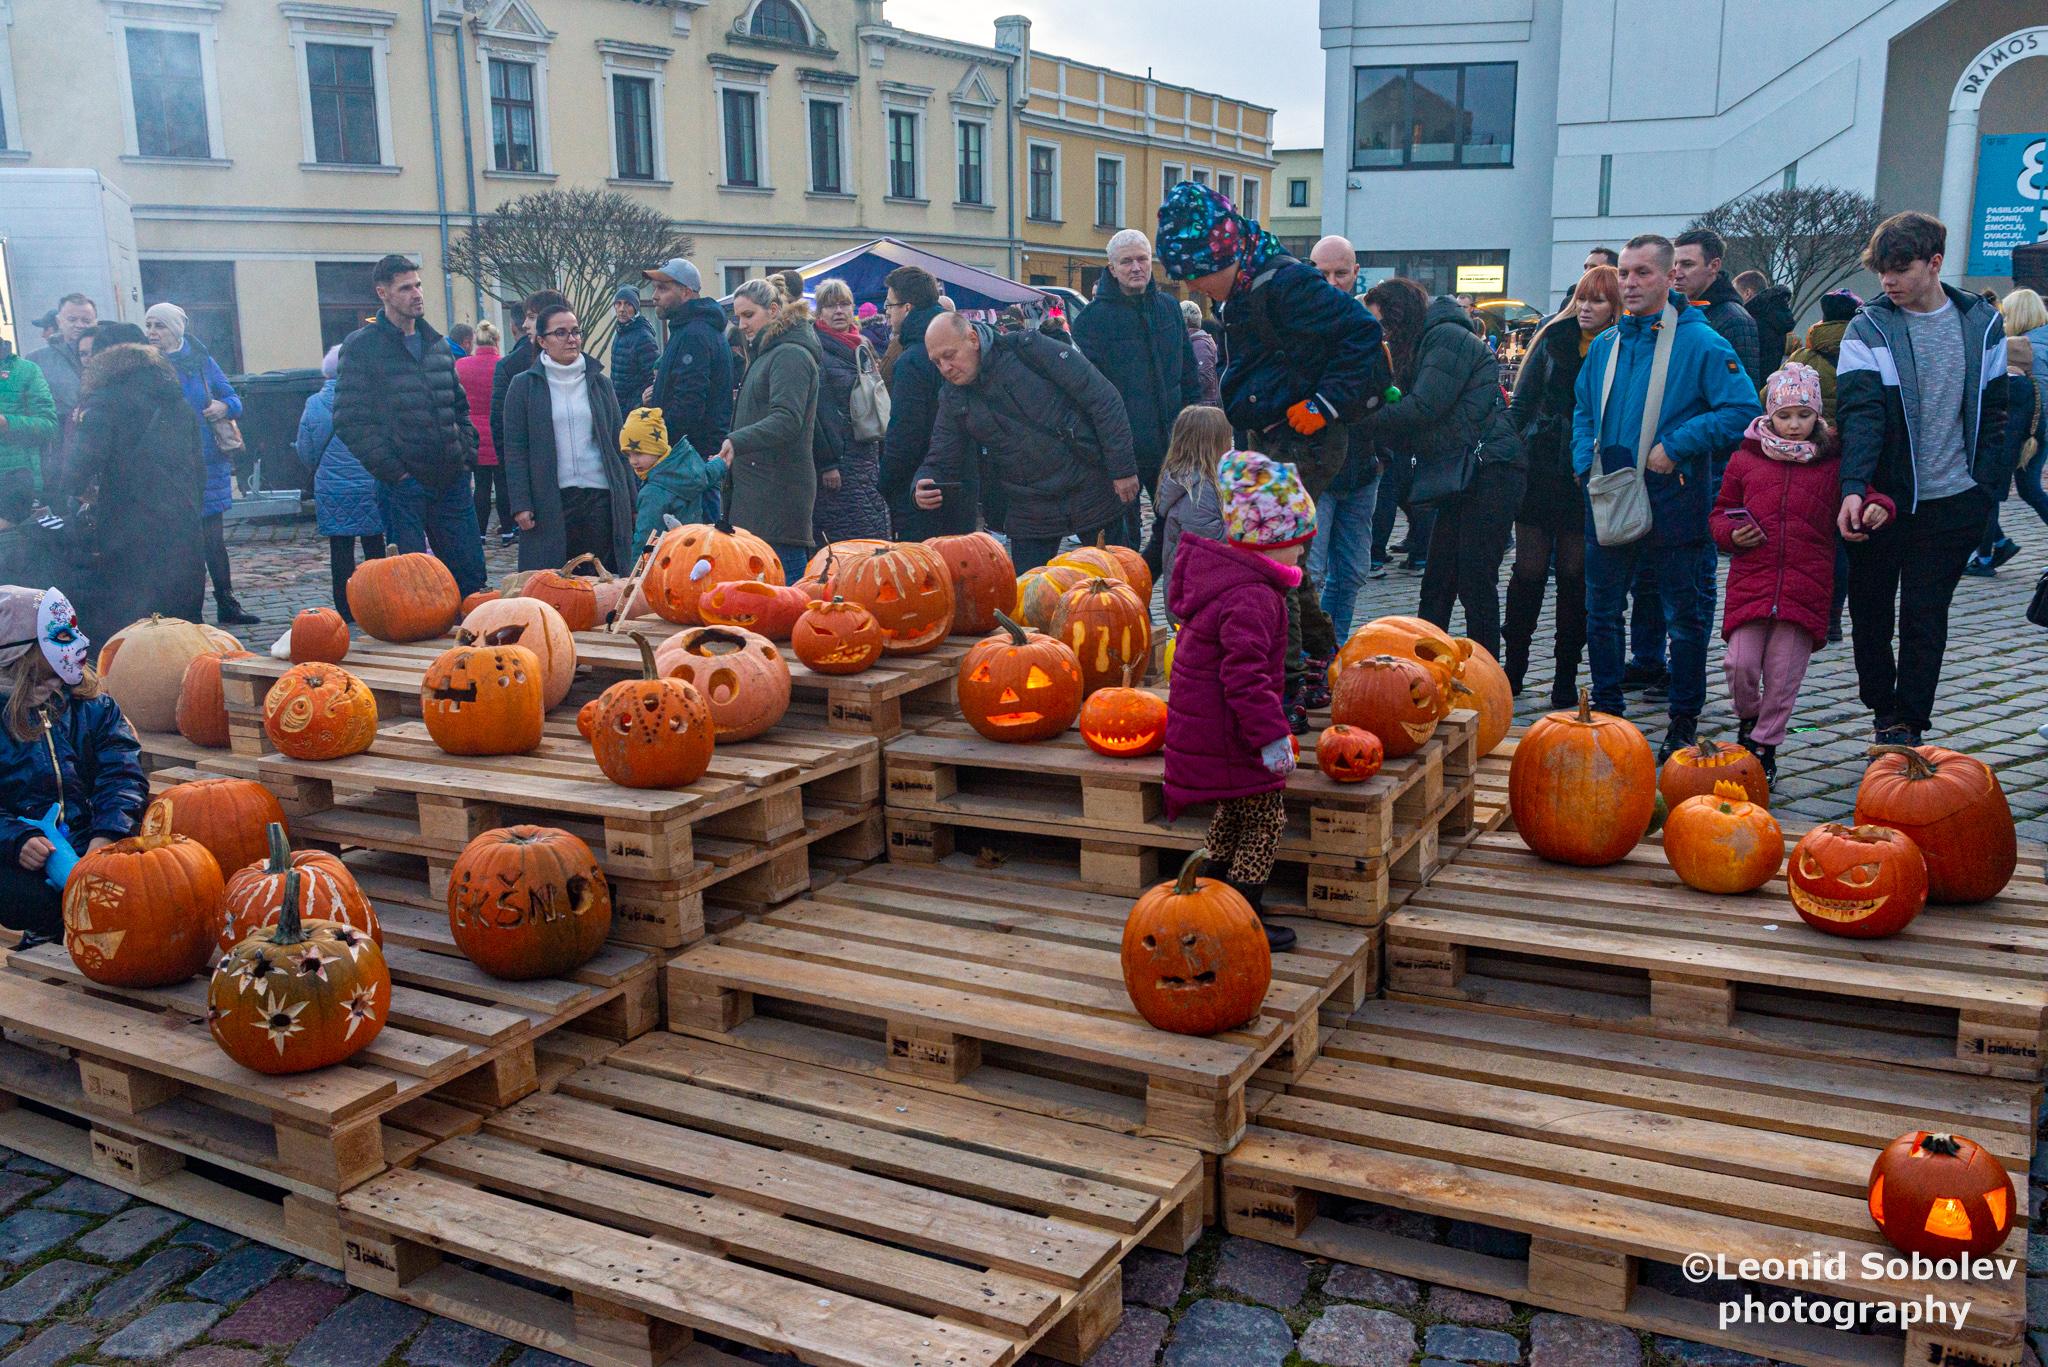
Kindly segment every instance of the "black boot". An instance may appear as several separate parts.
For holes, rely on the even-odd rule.
[[[1297,939],[1295,932],[1288,928],[1274,924],[1265,917],[1263,909],[1265,883],[1251,883],[1232,880],[1230,885],[1242,895],[1258,916],[1271,952],[1284,952],[1293,948]]]
[[[1503,666],[1514,694],[1519,696],[1523,689],[1529,658],[1530,643],[1539,622],[1547,585],[1547,579],[1528,580],[1518,576],[1511,576],[1507,589],[1503,623]]]
[[[1750,745],[1750,738],[1756,724],[1756,718],[1738,718],[1737,743],[1754,751],[1756,747]]]
[[[1667,727],[1666,735],[1657,755],[1657,764],[1661,767],[1677,750],[1695,744],[1697,737],[1697,717],[1680,714],[1671,717]]]
[[[1776,778],[1775,745],[1761,745],[1745,742],[1746,746],[1756,755],[1760,763],[1768,786],[1775,787]]]

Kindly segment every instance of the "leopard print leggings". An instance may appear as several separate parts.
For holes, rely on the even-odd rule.
[[[1206,843],[1212,860],[1227,867],[1230,881],[1263,885],[1270,876],[1278,842],[1286,825],[1281,791],[1223,800],[1217,806],[1208,829]]]

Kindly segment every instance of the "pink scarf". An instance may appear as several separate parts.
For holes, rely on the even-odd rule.
[[[1752,421],[1745,433],[1746,438],[1755,441],[1766,456],[1772,459],[1793,463],[1811,463],[1820,454],[1816,442],[1804,440],[1791,440],[1780,437],[1769,427],[1767,417],[1759,416]]]

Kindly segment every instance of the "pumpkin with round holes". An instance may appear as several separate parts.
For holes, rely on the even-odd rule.
[[[1225,881],[1196,876],[1210,852],[1201,848],[1188,855],[1175,880],[1155,886],[1138,898],[1127,918],[1121,944],[1121,963],[1126,989],[1140,1016],[1157,1028],[1179,1034],[1209,1035],[1241,1026],[1259,1014],[1272,979],[1271,952],[1259,918],[1245,898]]]
[[[929,538],[924,544],[933,551],[947,568],[954,590],[954,616],[951,631],[956,634],[983,635],[995,629],[995,612],[1009,609],[1014,601],[1016,575],[1011,559],[1001,543],[985,531]]]
[[[756,581],[727,581],[704,593],[699,600],[699,613],[705,624],[741,627],[773,640],[789,640],[797,619],[814,600],[803,588],[774,586]]]
[[[882,656],[883,634],[867,608],[834,595],[829,601],[812,602],[798,618],[791,634],[792,651],[800,662],[817,674],[842,675],[862,672],[873,666]]]
[[[1714,794],[1721,783],[1732,782],[1741,788],[1747,801],[1764,807],[1769,805],[1769,787],[1759,758],[1746,747],[1717,741],[1702,733],[1693,745],[1680,747],[1663,763],[1657,786],[1671,810],[1690,797]]]
[[[1450,707],[1469,708],[1478,714],[1477,753],[1482,756],[1490,754],[1504,741],[1514,721],[1514,693],[1506,672],[1493,654],[1477,643],[1464,638],[1457,638],[1457,645],[1468,652],[1449,690]]]
[[[1331,714],[1333,721],[1367,730],[1379,739],[1387,757],[1396,758],[1416,752],[1432,737],[1440,720],[1438,685],[1428,670],[1417,661],[1379,654],[1355,662],[1340,673],[1332,693]]]
[[[527,753],[540,745],[545,709],[541,668],[535,653],[519,644],[524,629],[512,624],[479,639],[465,632],[424,671],[420,687],[421,711],[428,735],[443,752],[454,755],[499,755]]]
[[[1068,591],[1091,577],[1086,571],[1068,566],[1048,566],[1026,571],[1017,581],[1015,607],[1011,614],[1021,624],[1038,631],[1049,631],[1054,616]]]
[[[1509,770],[1509,808],[1519,836],[1534,853],[1552,861],[1589,867],[1613,864],[1627,855],[1645,836],[1658,801],[1654,755],[1640,731],[1625,719],[1591,710],[1589,690],[1582,687],[1577,712],[1554,712],[1532,724],[1519,743]]]
[[[668,638],[654,651],[658,670],[662,677],[682,679],[693,686],[707,706],[715,729],[716,742],[721,745],[751,738],[771,729],[788,712],[792,685],[789,667],[771,640],[744,629],[720,626],[686,628]]]
[[[950,575],[940,557],[923,543],[898,542],[879,548],[859,551],[841,557],[834,563],[833,592],[868,609],[883,633],[885,655],[919,654],[938,646],[953,627],[954,597]]]
[[[1663,850],[1668,862],[1684,883],[1698,890],[1720,894],[1746,893],[1762,886],[1778,873],[1785,859],[1785,839],[1778,823],[1767,808],[1749,800],[1741,784],[1723,780],[1715,793],[1688,797],[1669,808],[1663,835]]]
[[[1888,745],[1871,747],[1871,761],[1859,785],[1854,810],[1855,822],[1890,827],[1912,838],[1926,860],[1929,901],[1946,904],[1983,901],[1998,895],[2013,878],[2018,858],[2016,830],[2010,807],[1996,774],[1977,758],[1936,746],[1911,747]]]
[[[293,664],[313,662],[340,663],[346,656],[352,643],[349,625],[335,609],[326,607],[302,609],[294,617],[289,629],[289,659]]]
[[[144,731],[167,732],[175,730],[177,706],[189,663],[199,655],[244,653],[243,643],[227,633],[203,624],[154,615],[122,628],[103,646],[97,663],[105,692],[114,699],[133,728]]]
[[[1086,694],[1119,682],[1130,669],[1142,670],[1149,666],[1151,643],[1149,611],[1124,580],[1096,577],[1069,590],[1055,612],[1049,633],[1072,648],[1081,670]]]
[[[224,660],[252,658],[249,652],[237,651],[227,654],[204,654],[194,657],[187,666],[176,707],[175,718],[178,734],[194,744],[217,750],[229,745],[229,723],[221,680],[221,665]]]
[[[1366,781],[1380,772],[1385,756],[1384,747],[1379,737],[1372,731],[1339,722],[1327,728],[1318,737],[1315,749],[1316,764],[1322,773],[1337,783],[1354,783]]]
[[[65,946],[84,977],[107,986],[145,988],[179,984],[203,969],[212,958],[225,888],[216,858],[198,842],[181,835],[144,832],[81,854],[66,883],[62,900]]]
[[[378,728],[376,699],[362,682],[342,666],[325,664],[294,665],[272,685],[264,700],[264,731],[280,752],[293,759],[316,761],[336,759],[361,753],[372,745]]]
[[[1829,934],[1853,938],[1879,938],[1899,933],[1922,911],[1928,898],[1927,868],[1921,849],[1908,837],[1885,826],[1824,823],[1807,832],[1795,846],[1786,869],[1789,894],[1796,911],[1811,927]]]
[[[602,624],[617,593],[600,594],[601,586],[610,584],[614,578],[593,553],[586,553],[575,558],[559,570],[541,570],[529,576],[521,587],[520,596],[546,603],[557,611],[572,632],[591,630]],[[586,566],[593,574],[580,573]]]
[[[704,775],[714,751],[714,726],[710,710],[694,685],[681,678],[661,678],[654,651],[644,635],[632,633],[642,660],[642,678],[615,683],[579,712],[578,729],[591,744],[598,766],[613,783],[632,788],[682,787]]]
[[[1453,706],[1452,682],[1459,677],[1473,643],[1451,635],[1424,619],[1392,615],[1373,620],[1355,629],[1338,651],[1330,666],[1329,680],[1333,693],[1343,672],[1354,664],[1381,654],[1419,663],[1429,670],[1440,691],[1439,720]]]
[[[268,857],[233,871],[226,880],[223,917],[218,937],[218,949],[228,951],[261,928],[275,924],[282,903],[288,873],[297,870],[299,890],[294,902],[303,920],[342,923],[363,933],[382,946],[382,929],[370,902],[341,858],[321,850],[291,851],[282,824],[273,822],[267,827]]]
[[[956,690],[962,715],[979,734],[994,741],[1027,742],[1043,740],[1064,733],[1077,717],[1083,700],[1082,673],[1071,649],[1057,639],[1030,631],[998,612],[998,631],[971,647],[961,659]]]
[[[351,615],[368,635],[385,642],[408,643],[443,636],[458,620],[462,597],[452,573],[437,557],[423,553],[400,553],[394,548],[383,557],[366,560],[354,571],[345,588]]]
[[[1998,1159],[1971,1139],[1959,1134],[1918,1131],[1896,1137],[1876,1158],[1869,1177],[1868,1207],[1873,1220],[1889,1242],[1902,1251],[1937,1259],[1994,1254],[2006,1241],[2015,1221],[2015,1191],[2009,1175]]]
[[[285,817],[277,797],[261,783],[245,778],[218,777],[193,780],[168,787],[149,802],[139,828],[140,834],[186,836],[208,850],[222,871],[231,872],[264,858],[267,849],[266,830],[271,823],[284,823]]]
[[[727,533],[712,525],[694,524],[674,528],[664,534],[654,547],[640,587],[651,610],[666,620],[684,625],[700,624],[699,598],[718,584],[735,580],[753,580],[779,586],[785,582],[780,556],[763,539],[739,528]]]
[[[1095,752],[1115,759],[1150,755],[1164,746],[1169,704],[1160,695],[1132,686],[1138,666],[1134,665],[1126,668],[1121,684],[1098,689],[1086,697],[1078,715],[1078,727],[1085,743]]]
[[[590,848],[574,834],[555,828],[522,825],[486,831],[469,842],[451,870],[446,901],[452,935],[460,951],[487,974],[507,981],[562,976],[582,965],[601,949],[612,925],[612,901],[609,885]]]
[[[539,598],[509,597],[486,602],[466,615],[459,630],[482,640],[511,627],[519,630],[518,644],[535,655],[541,674],[544,706],[551,709],[565,699],[574,682],[579,655],[573,634],[557,609]]]

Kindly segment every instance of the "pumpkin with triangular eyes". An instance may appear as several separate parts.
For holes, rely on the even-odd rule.
[[[2012,1180],[1998,1160],[1974,1141],[1961,1135],[1920,1131],[1902,1135],[1889,1144],[1874,1163],[1868,1183],[1868,1208],[1883,1235],[1901,1251],[1941,1258],[1988,1255],[1999,1249],[2012,1229],[2016,1202]]]
[[[456,755],[500,755],[530,752],[540,744],[545,708],[541,665],[534,652],[518,644],[524,628],[510,624],[491,633],[481,641],[465,630],[458,645],[443,652],[426,670],[419,686],[423,719],[430,737],[442,751]]]
[[[833,593],[868,609],[883,633],[885,655],[918,654],[936,647],[953,628],[955,597],[950,573],[939,555],[923,543],[899,542],[841,557],[833,576]]]
[[[1065,732],[1078,716],[1083,699],[1082,675],[1073,650],[1057,639],[1024,629],[1006,615],[998,612],[999,631],[970,648],[961,660],[957,688],[962,715],[984,738],[1004,742],[1027,742],[1047,739]]]
[[[1809,925],[1826,933],[1853,938],[1876,938],[1898,933],[1918,915],[1927,901],[1928,879],[1924,857],[1911,839],[1884,826],[1823,824],[1808,832],[1797,844],[1787,866],[1789,895],[1797,912]]]

